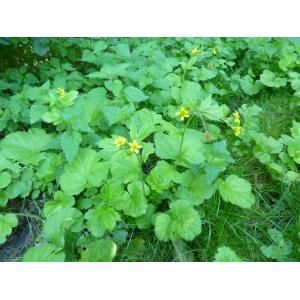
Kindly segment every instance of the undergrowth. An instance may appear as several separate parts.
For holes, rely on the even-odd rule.
[[[300,153],[300,53],[299,40],[277,38],[9,38],[1,38],[0,46],[0,261],[169,261],[299,261],[300,223],[299,175]]]

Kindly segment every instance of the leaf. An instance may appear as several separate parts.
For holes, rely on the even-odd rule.
[[[219,179],[217,181],[218,189],[220,193],[222,198],[225,202],[229,202],[242,208],[248,209],[252,207],[255,202],[255,198],[251,191],[251,186],[249,182],[235,175],[229,175],[225,180]]]
[[[43,230],[42,237],[48,241],[52,244],[60,248],[64,247],[65,241],[65,234],[67,231],[76,232],[80,232],[82,229],[83,221],[83,217],[82,212],[75,208],[62,207],[48,216],[45,222],[44,221],[44,226]]]
[[[124,183],[126,183],[134,181],[140,178],[141,171],[139,161],[136,155],[133,155],[129,156],[124,152],[120,152],[115,154],[110,162],[109,167],[113,178]]]
[[[73,131],[64,131],[60,137],[60,143],[64,154],[68,163],[71,163],[76,155],[79,149],[80,143],[81,145],[82,139],[81,135],[78,131],[73,130]]]
[[[146,213],[136,218],[135,217],[135,221],[139,229],[150,229],[152,224],[152,218],[156,210],[156,206],[150,203],[147,208]]]
[[[109,240],[102,239],[94,242],[89,245],[88,245],[87,249],[81,252],[81,256],[80,261],[83,262],[111,262],[116,254],[117,247],[115,243],[113,241]]]
[[[155,227],[155,233],[158,238],[163,241],[173,240],[177,240],[181,238],[188,241],[193,240],[196,236],[200,234],[202,230],[202,223],[200,217],[198,213],[192,206],[189,202],[182,200],[178,200],[171,203],[170,206],[170,210],[166,213],[159,213],[156,217],[154,221]]]
[[[71,91],[67,93],[66,92],[64,96],[59,98],[60,101],[64,107],[68,107],[74,104],[74,102],[78,96],[79,93],[76,91]]]
[[[145,197],[149,190],[146,184],[139,181],[134,181],[127,186],[128,193],[127,193],[125,198],[124,198],[122,207],[125,214],[133,217],[137,217],[142,215],[146,213],[147,207],[148,205],[146,197]]]
[[[10,86],[12,86],[8,83],[2,80],[0,80],[0,90],[2,91],[3,90],[10,89]]]
[[[297,164],[300,164],[300,137],[293,139],[292,140],[288,142],[288,153],[294,160]]]
[[[156,165],[151,171],[146,180],[149,185],[151,189],[159,193],[163,192],[163,190],[166,190],[170,188],[171,181],[175,182],[179,182],[180,178],[180,174],[176,171],[175,167],[171,165],[164,161],[159,161]]]
[[[274,228],[269,228],[268,231],[268,233],[271,238],[275,244],[282,245],[284,244],[284,238],[282,232],[281,232]]]
[[[212,144],[205,144],[204,151],[205,160],[204,167],[204,171],[206,175],[208,182],[211,183],[216,179],[221,172],[225,171],[228,164],[233,162],[233,159],[230,154],[227,148],[226,140],[222,140],[224,141],[219,141]]]
[[[173,239],[174,233],[174,226],[171,218],[168,214],[162,213],[160,213],[155,219],[155,234],[158,239],[162,241],[167,241],[171,239]]]
[[[120,96],[120,94],[123,89],[123,85],[121,81],[119,80],[109,80],[104,82],[105,88],[112,92],[116,98]]]
[[[168,135],[167,135],[160,132],[155,134],[154,138],[155,146],[155,152],[158,157],[162,159],[167,159],[176,160],[177,157],[179,153],[179,144],[180,146],[181,137],[175,137]]]
[[[87,49],[84,49],[82,52],[82,54],[81,61],[86,62],[93,64],[96,64],[97,66],[99,58],[95,55],[95,53]]]
[[[283,78],[276,77],[276,75],[272,72],[268,70],[264,70],[264,71],[260,76],[260,81],[265,85],[269,87],[271,87],[278,88],[286,85],[287,81],[287,79]]]
[[[76,207],[81,210],[88,209],[92,206],[92,199],[88,198],[82,198],[78,199]]]
[[[242,78],[241,77],[240,83],[243,91],[248,95],[253,95],[257,94],[260,90],[262,86],[259,80],[254,81],[250,75],[247,75]]]
[[[189,170],[182,174],[180,184],[181,182],[181,186],[179,186],[176,194],[179,199],[185,200],[189,202],[194,205],[199,205],[203,203],[207,199],[211,198],[215,191],[215,185],[209,182],[206,175],[202,174],[195,175]]]
[[[58,125],[61,121],[61,115],[59,110],[55,108],[54,108],[49,112],[47,112],[43,114],[42,119],[44,122],[49,123],[53,123],[54,125]]]
[[[113,207],[106,204],[96,206],[94,209],[90,209],[85,215],[85,219],[87,220],[87,227],[90,232],[96,237],[102,237],[108,229],[109,232],[110,231],[114,229],[116,227],[117,221],[120,221],[121,219],[119,214]]]
[[[89,74],[86,76],[92,79],[115,79],[118,77],[124,77],[127,73],[127,69],[129,66],[129,64],[127,63],[123,63],[119,64],[109,65],[104,65],[101,70],[102,71],[97,71]]]
[[[5,206],[7,202],[9,199],[13,199],[19,196],[23,197],[27,197],[29,195],[32,188],[32,179],[30,178],[31,179],[25,178],[27,179],[16,180],[11,183],[6,189],[5,191],[1,192],[0,193],[0,206]]]
[[[120,43],[113,47],[113,49],[116,53],[116,54],[124,59],[130,59],[131,54],[130,53],[130,49],[128,45],[123,43]]]
[[[217,250],[217,252],[215,255],[215,262],[242,262],[241,258],[239,258],[235,252],[229,247],[225,246],[221,247],[220,246]]]
[[[54,195],[54,200],[48,201],[45,203],[43,212],[44,212],[45,217],[47,217],[54,213],[55,213],[60,210],[66,208],[71,208],[75,203],[75,201],[73,197],[66,194],[60,191],[57,191]]]
[[[201,69],[196,72],[195,73],[198,80],[203,81],[209,80],[215,77],[218,73],[218,71],[216,70],[212,70],[202,66]]]
[[[191,164],[201,164],[204,162],[203,149],[202,136],[200,132],[192,129],[186,129],[184,135],[172,135],[166,135],[162,133],[156,133],[154,137],[155,145],[155,151],[156,155],[162,159],[167,159],[176,160],[178,164],[189,168]],[[182,142],[182,136],[184,137]]]
[[[199,215],[197,211],[187,202],[183,200],[178,200],[171,203],[170,206],[170,210],[172,217],[174,221],[174,228],[177,235],[186,240],[193,240],[196,236],[200,234],[202,230],[202,223]]]
[[[268,137],[262,133],[258,133],[253,137],[256,143],[256,144],[253,148],[253,153],[256,158],[258,158],[261,163],[269,163],[271,160],[271,154],[275,154],[280,153],[283,149],[283,143],[271,137]]]
[[[13,171],[14,173],[18,173],[20,168],[18,164],[17,163],[13,163],[4,156],[2,151],[0,151],[0,172],[6,169]]]
[[[1,145],[3,153],[7,158],[26,164],[36,164],[45,157],[43,151],[50,149],[53,141],[52,137],[43,130],[41,129],[34,128],[26,132],[17,132],[8,134],[2,141]]]
[[[194,110],[201,116],[203,116],[210,120],[217,121],[221,121],[226,115],[229,110],[227,106],[225,105],[220,105],[215,101],[214,101],[210,95],[203,100],[201,101],[199,106]]]
[[[267,246],[263,245],[260,249],[264,256],[268,258],[270,258],[280,262],[289,261],[288,257],[287,256],[291,253],[293,249],[293,245],[291,241],[287,240],[288,241],[285,241],[282,233],[274,228],[268,228],[268,233],[271,238],[273,242],[273,244]]]
[[[290,129],[292,137],[295,138],[300,138],[300,123],[293,120],[293,127]]]
[[[131,102],[141,102],[146,100],[150,98],[144,94],[143,91],[133,86],[129,86],[127,87],[126,87],[124,91],[125,91],[125,95],[128,101]]]
[[[145,108],[135,112],[133,116],[131,117],[128,125],[130,132],[130,137],[139,141],[141,141],[148,137],[149,135],[158,130],[157,126],[156,125],[160,124],[162,120],[161,115],[158,114]]]
[[[151,154],[155,152],[154,148],[154,144],[149,142],[150,143],[143,143],[142,146],[143,146],[142,151],[142,161],[145,162],[146,162],[150,154]]]
[[[41,120],[42,120],[42,116],[48,111],[48,109],[46,105],[36,103],[32,105],[29,111],[30,117],[30,123],[33,124]]]
[[[135,110],[134,105],[132,104],[127,104],[129,105],[125,105],[121,108],[116,106],[105,105],[101,106],[101,111],[103,114],[108,123],[108,126],[110,126],[117,123],[121,123],[124,119],[125,120],[127,121],[129,117]]]
[[[102,186],[101,190],[99,194],[93,197],[93,203],[96,205],[106,203],[115,207],[118,209],[122,209],[122,204],[125,194],[124,187],[122,183],[117,181],[110,181]]]
[[[65,258],[65,254],[59,249],[48,243],[45,243],[41,245],[37,245],[27,250],[22,259],[22,262],[64,262]]]
[[[45,56],[48,52],[50,50],[49,47],[49,39],[47,38],[33,38],[32,46],[34,51],[39,55],[41,56]]]
[[[290,78],[291,87],[295,90],[296,94],[298,92],[300,92],[300,74],[298,73],[291,72],[290,71],[289,76],[293,78],[291,80]],[[297,75],[294,78],[293,74]]]
[[[42,86],[38,87],[33,87],[25,85],[24,88],[23,94],[25,98],[38,103],[45,104],[49,102],[49,94],[50,86],[50,82],[48,79]]]
[[[108,124],[108,126],[111,126],[117,123],[121,120],[122,113],[122,109],[118,108],[120,107],[112,106],[102,106],[101,109],[102,114],[103,112],[104,117],[106,120]]]
[[[100,186],[103,181],[106,177],[108,172],[108,163],[100,162],[98,160],[96,152],[94,150],[86,148],[81,148],[78,152],[73,162],[69,165],[65,165],[65,171],[62,175],[60,179],[60,184],[64,192],[69,195],[76,195],[80,193],[89,185],[96,186]]]
[[[8,172],[4,171],[5,172],[0,173],[0,189],[2,189],[6,187],[10,184],[12,180],[11,176]]]
[[[118,245],[120,245],[125,244],[128,234],[129,233],[125,230],[121,230],[123,229],[119,230],[114,230],[112,234],[112,238],[114,242]]]
[[[18,222],[18,220],[15,214],[11,213],[6,213],[8,214],[0,214],[0,245],[4,243],[6,241],[6,237],[10,235],[12,233],[12,229],[17,226]]]
[[[203,91],[199,83],[192,81],[185,81],[182,86],[177,95],[174,95],[173,90],[174,92],[174,88],[171,89],[173,96],[178,103],[182,101],[183,106],[193,106],[197,101],[203,97]]]
[[[94,51],[94,53],[99,55],[101,51],[105,50],[108,46],[107,43],[101,40],[99,42],[98,40],[95,44]]]

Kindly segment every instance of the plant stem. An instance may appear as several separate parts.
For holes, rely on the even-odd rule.
[[[191,122],[191,121],[194,116],[191,116],[185,125],[184,129],[180,143],[179,151],[177,156],[175,160],[177,160],[180,156],[182,148],[184,138],[186,130]]]
[[[205,131],[206,133],[207,131],[207,129],[206,124],[202,116],[201,115],[200,113],[200,118],[204,127]]]
[[[191,59],[191,57],[190,57],[187,62],[183,70],[183,73],[181,77],[181,81],[180,94],[180,100],[182,97],[182,89],[183,83],[185,80],[185,78],[187,71],[188,66]]]
[[[144,196],[146,196],[145,193],[144,178],[144,174],[142,168],[142,158],[141,154],[139,154],[137,155],[138,159],[140,168],[140,177],[142,184],[143,192]]]
[[[183,84],[183,82],[185,79],[186,74],[189,62],[190,62],[191,58],[189,58],[188,62],[186,64],[184,70],[183,68],[183,73],[181,79],[181,84]]]

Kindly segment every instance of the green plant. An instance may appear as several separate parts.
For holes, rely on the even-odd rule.
[[[271,195],[261,195],[260,186],[250,175],[253,170],[242,167],[239,161],[245,159],[256,162],[270,176],[263,184],[267,185],[272,179],[281,190],[292,190],[299,182],[300,142],[300,120],[294,118],[289,130],[281,131],[279,136],[272,136],[264,130],[265,114],[263,95],[290,95],[290,100],[285,104],[288,109],[298,111],[300,48],[288,39],[244,39],[160,38],[156,39],[136,38],[92,38],[34,39],[9,39],[0,49],[3,53],[18,45],[24,52],[22,60],[30,53],[35,64],[22,67],[10,60],[5,62],[0,77],[0,129],[1,133],[0,152],[0,244],[4,243],[17,225],[17,218],[38,218],[41,230],[36,243],[20,259],[24,261],[106,261],[131,259],[146,250],[145,241],[173,246],[179,260],[200,259],[187,253],[197,245],[210,244],[212,228],[221,227],[221,233],[229,223],[230,231],[239,222],[249,222],[248,213],[257,219],[271,207],[273,199]],[[226,261],[242,261],[231,248],[219,245],[232,245],[229,240],[213,247],[210,254],[202,254],[207,260]],[[276,246],[262,250],[266,258],[279,260],[290,253]],[[38,211],[34,214],[19,209],[14,202],[23,197]],[[253,238],[255,248],[258,253],[261,244]],[[247,261],[247,254],[241,250],[241,257]],[[300,211],[294,210],[295,220]],[[261,224],[261,233],[267,229]]]

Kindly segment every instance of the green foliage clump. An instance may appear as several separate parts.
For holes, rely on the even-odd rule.
[[[227,38],[24,38],[0,39],[0,134],[0,244],[10,243],[10,237],[17,233],[18,219],[31,218],[39,220],[40,232],[32,246],[18,258],[22,261],[82,261],[143,260],[142,254],[152,247],[144,246],[149,241],[170,254],[164,259],[223,261],[266,260],[300,260],[297,249],[300,215],[299,202],[293,195],[288,199],[274,199],[285,189],[291,196],[299,184],[300,144],[300,120],[296,117],[300,103],[300,47],[291,39],[255,38],[237,39]],[[267,107],[265,98],[286,96],[285,108],[296,113],[287,126],[276,135],[266,129]],[[293,220],[286,218],[284,224],[272,229],[278,213],[288,212]],[[33,212],[18,206],[19,199],[25,199]],[[250,246],[240,238],[241,231],[252,241]],[[267,192],[270,183],[281,190]],[[238,244],[229,237],[233,234],[237,236]],[[264,213],[269,216],[265,224],[262,220]],[[173,246],[175,253],[169,251],[168,245]],[[248,168],[249,162],[255,163],[252,169]],[[270,235],[272,244],[266,244]]]

